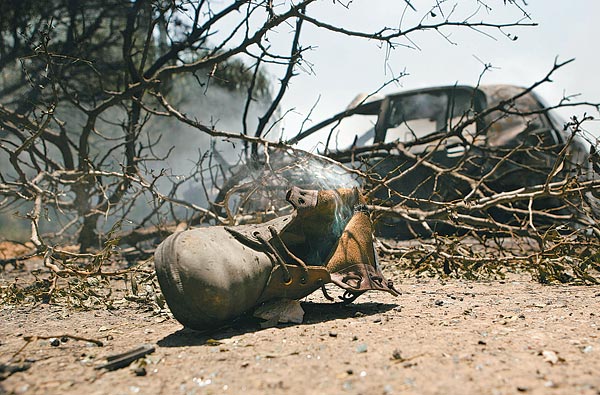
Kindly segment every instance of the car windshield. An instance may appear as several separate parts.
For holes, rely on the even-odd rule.
[[[399,141],[404,143],[416,141],[434,132],[440,132],[449,130],[472,114],[472,96],[470,92],[462,90],[452,90],[426,93],[420,93],[404,96],[393,97],[390,101],[389,114],[387,121],[387,130],[384,141],[386,142]]]

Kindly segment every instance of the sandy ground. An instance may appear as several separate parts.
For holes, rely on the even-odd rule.
[[[150,307],[131,302],[120,305],[114,310],[98,309],[84,311],[48,304],[5,306],[0,309],[0,363],[3,369],[0,393],[32,394],[392,394],[600,394],[600,291],[598,287],[546,286],[536,283],[527,275],[512,275],[504,281],[478,282],[459,280],[402,278],[389,267],[385,274],[395,279],[402,295],[396,298],[384,293],[370,292],[349,306],[333,305],[316,292],[302,303],[306,312],[304,323],[262,329],[254,322],[246,320],[212,333],[200,333],[184,329],[177,321],[156,314]],[[93,369],[110,355],[130,350],[143,344],[155,345],[153,353],[125,368],[111,371]],[[101,340],[103,347],[73,339],[25,341],[28,336],[60,337],[66,334]],[[19,274],[19,270],[0,274],[4,283]],[[7,369],[29,364],[29,370],[8,374]]]

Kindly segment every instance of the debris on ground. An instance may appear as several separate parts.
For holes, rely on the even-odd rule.
[[[277,299],[265,303],[254,311],[254,317],[262,319],[269,323],[294,323],[299,324],[303,322],[304,312],[299,301],[291,299]]]
[[[122,353],[111,355],[105,358],[107,362],[101,365],[95,367],[96,370],[105,369],[111,371],[123,368],[129,366],[133,362],[145,356],[154,352],[156,348],[152,345],[146,344],[139,347],[129,351]],[[145,375],[143,374],[139,374],[136,370],[136,375]]]

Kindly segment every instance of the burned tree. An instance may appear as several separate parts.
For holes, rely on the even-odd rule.
[[[402,257],[419,257],[417,265],[449,274],[456,272],[472,272],[471,268],[492,267],[502,270],[507,262],[530,262],[529,267],[537,269],[540,280],[597,282],[589,273],[597,273],[594,251],[599,231],[596,224],[599,213],[597,195],[598,179],[594,141],[582,126],[592,117],[573,118],[568,122],[560,121],[553,112],[554,106],[548,106],[533,92],[534,88],[549,80],[552,74],[571,61],[554,65],[545,78],[527,88],[504,85],[454,86],[429,88],[389,95],[384,98],[361,103],[298,134],[291,141],[296,142],[315,134],[325,143],[321,148],[330,158],[340,162],[339,171],[354,175],[356,183],[361,185],[372,203],[371,207],[379,235],[400,240],[420,239],[419,248],[392,249],[382,246],[382,251],[399,252]],[[283,179],[293,179],[297,186],[320,182],[306,176],[315,166],[302,161],[302,156],[287,152],[298,157],[277,168]],[[555,263],[557,250],[578,251],[586,251],[585,256],[574,258],[574,273],[565,275],[566,266]],[[258,188],[241,188],[246,207],[237,206],[239,210],[247,209]],[[259,177],[272,186],[273,165],[276,161],[271,161],[268,174]],[[354,117],[372,117],[371,123],[353,121]],[[557,105],[598,106],[591,103],[571,103]],[[480,246],[475,250],[464,248],[473,245]],[[494,258],[504,263],[493,265]]]
[[[311,12],[314,0],[288,3],[236,1],[219,5],[206,1],[130,1],[90,2],[58,0],[47,2],[33,1],[16,3],[0,17],[0,127],[2,212],[9,214],[16,212],[29,220],[36,255],[45,257],[46,266],[56,273],[100,273],[102,262],[119,242],[135,246],[142,240],[169,233],[177,227],[203,223],[224,224],[255,213],[240,210],[262,183],[266,184],[260,199],[264,204],[288,177],[284,171],[304,162],[274,164],[273,147],[291,156],[336,166],[334,159],[346,162],[339,152],[324,150],[323,155],[302,153],[273,132],[284,115],[280,105],[291,81],[305,63],[311,43],[303,41],[303,28],[308,25],[356,39],[370,39],[392,49],[419,32],[444,33],[453,29],[469,29],[476,33],[507,35],[506,28],[535,25],[527,19],[498,23],[480,21],[477,11],[468,18],[455,18],[451,11],[432,21],[440,4],[425,13],[417,24],[399,28],[379,27],[367,32],[334,25]],[[409,211],[406,218],[420,222],[429,217],[439,222],[466,222],[472,202],[439,202],[433,197],[426,199],[426,209],[419,206],[421,200],[400,194],[362,158],[408,147],[391,142],[374,147],[353,147],[346,153],[360,165],[337,167],[373,185],[374,190],[401,198],[390,206],[374,203],[376,214],[387,212],[403,216],[404,205]],[[239,106],[236,122],[225,126],[209,109],[224,91],[235,92]],[[464,181],[474,189],[470,196],[494,201],[495,194],[485,192],[489,175],[480,180],[466,179],[455,170],[472,161],[469,148],[454,168],[437,169]],[[461,137],[470,124],[489,115],[485,111],[459,118],[452,127],[438,130],[437,138]],[[172,141],[185,132],[189,134],[178,144],[199,150],[185,170],[174,170],[170,161],[182,154]],[[595,182],[573,184],[565,181],[562,189],[574,193],[596,189]],[[285,49],[271,44],[270,40],[281,28],[291,32]],[[495,106],[500,118],[515,111],[510,101]],[[79,254],[63,249],[70,236],[79,245]],[[540,188],[544,194],[556,187],[553,174]],[[256,183],[251,176],[262,173],[265,168],[269,176]],[[89,268],[82,269],[75,263],[93,261]],[[520,212],[528,210],[516,204],[507,209]],[[417,158],[421,164],[430,163],[427,155]],[[226,107],[229,96],[214,107]],[[333,3],[330,7],[348,7],[342,3]],[[514,1],[505,6],[520,9]],[[58,225],[48,228],[49,219]],[[409,2],[401,6],[412,10]]]

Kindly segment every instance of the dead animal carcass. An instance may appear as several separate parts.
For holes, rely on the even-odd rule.
[[[356,189],[325,190],[321,191],[292,188],[285,197],[295,209],[294,213],[262,224],[227,227],[218,226],[198,228],[173,234],[160,244],[155,255],[156,272],[162,291],[175,318],[189,328],[204,329],[217,326],[240,315],[267,301],[280,298],[300,299],[331,282],[345,290],[344,299],[350,302],[367,290],[382,290],[397,295],[391,283],[385,280],[381,272],[373,246],[372,225],[361,195]]]

